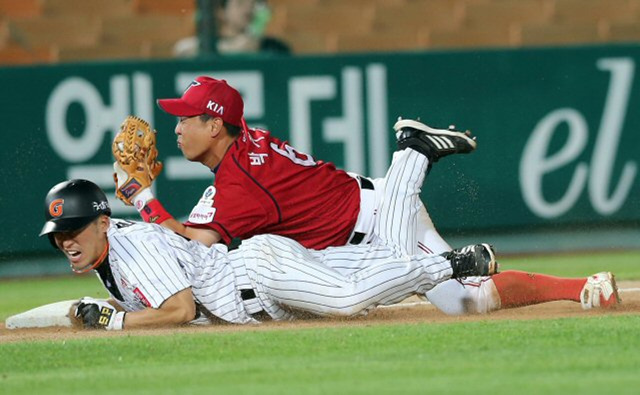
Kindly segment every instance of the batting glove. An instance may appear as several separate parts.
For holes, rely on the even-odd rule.
[[[74,315],[82,321],[84,328],[97,328],[109,330],[122,330],[124,324],[125,312],[119,312],[110,304],[104,301],[98,300],[88,297],[84,297],[79,301]]]

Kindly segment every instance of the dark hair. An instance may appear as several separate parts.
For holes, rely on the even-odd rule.
[[[227,129],[228,134],[232,137],[237,137],[239,136],[242,129],[243,128],[233,125],[229,124],[225,122],[223,122],[224,125]]]
[[[227,130],[227,132],[231,137],[235,137],[239,136],[242,129],[241,127],[229,124],[229,123],[223,121],[223,124]],[[200,117],[199,118],[202,122],[206,122],[212,119],[214,119],[214,117],[208,114],[202,114],[198,116]]]

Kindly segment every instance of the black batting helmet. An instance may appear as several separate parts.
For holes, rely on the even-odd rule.
[[[50,234],[56,232],[66,232],[78,230],[85,226],[102,214],[109,216],[111,215],[111,210],[106,195],[97,185],[90,181],[81,179],[76,179],[62,182],[50,189],[45,199],[45,223],[39,236],[48,235],[53,245],[57,248]]]

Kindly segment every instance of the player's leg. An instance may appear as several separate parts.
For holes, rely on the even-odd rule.
[[[448,280],[427,291],[424,296],[439,310],[450,315],[461,315],[469,313],[489,312],[500,308],[500,298],[490,277],[470,277],[465,279],[455,280]],[[416,237],[418,250],[427,254],[440,254],[453,250],[437,231],[424,205],[419,212],[418,216]]]
[[[462,280],[448,280],[427,291],[425,295],[427,299],[439,309],[444,312],[451,315],[459,315],[469,313],[489,312],[500,308],[500,299],[495,286],[489,277],[475,277]],[[427,254],[442,254],[452,250],[452,248],[437,231],[423,203],[420,201],[416,220],[415,249],[411,250],[407,245],[406,249],[412,252],[421,252]]]
[[[420,207],[417,218],[416,236],[417,242],[417,251],[429,254],[441,254],[452,250],[453,248],[443,238],[436,229],[424,203],[420,202],[421,207]]]
[[[598,306],[607,307],[618,303],[619,299],[614,277],[609,273],[599,273],[588,278],[564,278],[533,273],[526,273],[518,271],[505,271],[490,277],[471,277],[460,280],[448,280],[427,291],[425,295],[430,302],[440,310],[451,315],[459,315],[471,313],[486,313],[500,309],[517,307],[553,301],[564,300],[580,302],[585,309]],[[417,228],[417,245],[419,250],[428,253],[440,254],[451,250],[449,244],[440,236],[427,212],[426,208],[422,207],[418,215]]]
[[[580,302],[585,310],[594,307],[607,307],[618,304],[620,300],[614,276],[608,272],[603,272],[584,278],[565,278],[535,273],[530,273],[518,271],[506,271],[502,276],[492,279],[500,296],[502,308],[510,308],[561,300]]]
[[[379,241],[390,246],[395,246],[399,249],[399,253],[411,255],[415,253],[417,242],[416,236],[417,218],[419,211],[422,206],[419,196],[429,162],[427,157],[411,149],[405,149],[394,153],[392,162],[384,179],[376,184],[377,192],[381,190],[382,194],[374,227],[374,233]]]
[[[278,304],[320,315],[331,315],[350,316],[364,312],[376,306],[396,303],[416,293],[423,293],[438,283],[454,276],[488,271],[496,263],[483,245],[475,246],[468,252],[457,252],[452,256],[430,255],[422,254],[411,257],[406,256],[398,257],[392,249],[386,246],[367,245],[332,248],[318,252],[305,249],[292,240],[277,236],[263,235],[245,241],[241,247],[248,275],[255,285],[256,292],[260,298],[274,301]],[[340,263],[326,263],[333,260],[359,260],[364,268],[347,277],[331,267]]]
[[[417,240],[416,235],[417,217],[423,206],[419,196],[426,173],[432,163],[445,156],[455,153],[469,153],[475,149],[476,143],[469,133],[463,133],[453,130],[434,129],[418,121],[412,120],[399,120],[394,126],[398,140],[398,151],[394,152],[393,160],[385,177],[382,182],[382,195],[374,230],[375,235],[387,244],[399,246],[401,253],[412,254],[416,253]]]
[[[484,313],[502,308],[510,308],[558,300],[571,300],[581,302],[584,308],[595,306],[606,306],[617,303],[619,299],[613,276],[608,273],[599,273],[588,278],[574,279],[511,271],[507,271],[491,277],[481,277],[467,278],[462,281],[452,280],[441,283],[426,293],[426,297],[437,307],[444,312],[449,314]],[[444,156],[455,153],[467,153],[475,150],[476,142],[468,135],[452,130],[447,131],[434,129],[415,120],[399,120],[394,127],[397,133],[399,149],[410,148],[419,152],[429,158],[429,165]],[[382,233],[385,226],[390,230],[393,241],[411,253],[417,251],[411,247],[416,246],[419,252],[440,254],[452,249],[439,234],[421,202],[415,223],[417,231],[414,245],[410,244],[412,239],[399,232],[394,233],[395,226],[402,221],[379,223],[384,227],[377,231]],[[406,210],[399,205],[389,210],[391,215],[402,219],[402,214],[413,215],[412,211]],[[390,173],[387,178],[398,177],[397,174]],[[413,221],[404,221],[412,225]]]
[[[434,254],[443,254],[453,249],[442,237],[437,231],[424,205],[421,201],[418,211],[417,218],[416,246],[409,251],[412,255],[417,253]],[[335,260],[338,264],[335,269],[346,275],[351,274],[358,270],[362,269],[362,264],[356,261],[342,260],[343,261]],[[384,179],[375,179],[376,184]]]
[[[332,315],[349,316],[364,313],[377,305],[394,303],[403,300],[417,292],[424,292],[437,283],[448,279],[452,273],[451,266],[445,258],[440,256],[423,256],[421,262],[411,262],[408,258],[398,259],[393,250],[385,246],[375,248],[370,245],[349,246],[338,249],[329,249],[316,253],[303,247],[291,240],[277,236],[263,235],[244,241],[240,248],[243,252],[247,269],[247,273],[254,283],[257,295],[266,304],[280,305],[322,316]],[[339,256],[340,260],[366,262],[367,266],[351,275],[347,276],[321,262]],[[264,309],[271,314],[271,308]]]
[[[495,286],[491,278],[500,274],[489,277],[470,277],[458,280],[449,280],[439,284],[425,293],[426,298],[439,310],[450,315],[461,315],[471,313],[486,313],[500,308],[501,302]],[[437,231],[426,209],[423,204],[418,216],[416,237],[418,250],[428,254],[442,254],[453,249]]]
[[[399,136],[399,147],[411,147],[394,153],[394,160],[385,179],[385,196],[382,201],[386,203],[380,210],[376,233],[386,240],[390,240],[395,244],[400,245],[405,253],[441,254],[452,250],[451,246],[438,233],[425,207],[419,198],[420,187],[424,181],[425,170],[430,166],[428,155],[439,160],[438,147],[433,143],[441,142],[447,154],[456,152],[453,148],[459,146],[463,147],[462,152],[471,152],[475,147],[475,141],[454,133],[458,146],[447,140],[440,140],[441,137],[451,138],[445,134],[441,136],[433,135],[429,137],[419,129],[426,131],[433,130],[426,125],[410,120],[401,120],[394,126]],[[477,286],[464,285],[456,280],[445,281],[425,293],[428,299],[441,310],[449,314],[462,314],[468,311],[471,305],[488,310],[500,305],[493,283],[485,283],[488,278],[483,281],[478,281]],[[419,163],[421,166],[406,166],[407,163]],[[419,179],[411,170],[419,169]],[[409,186],[413,188],[400,189],[396,186]],[[415,155],[418,151],[422,155]],[[425,139],[420,139],[417,135]]]
[[[440,310],[447,314],[454,315],[485,313],[501,309],[514,308],[560,300],[580,302],[584,309],[589,309],[593,307],[607,307],[618,304],[620,300],[614,277],[611,273],[605,272],[596,274],[587,278],[565,278],[521,271],[509,270],[490,277],[470,277],[458,280],[448,280],[427,291],[425,295],[430,302]]]
[[[495,275],[491,277],[471,277],[459,280],[451,280],[441,283],[426,293],[427,299],[442,311],[451,315],[458,315],[470,313],[485,313],[500,309],[514,308],[554,301],[569,301],[580,302],[584,309],[589,309],[595,307],[608,307],[618,304],[620,300],[614,277],[611,273],[605,272],[599,273],[587,278],[565,278],[541,274],[510,270]]]

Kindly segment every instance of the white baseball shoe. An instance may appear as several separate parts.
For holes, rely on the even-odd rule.
[[[432,128],[416,120],[404,119],[399,119],[394,126],[396,133],[397,141],[399,149],[411,148],[419,152],[428,157],[431,162],[436,162],[442,157],[457,153],[469,153],[475,150],[477,145],[476,141],[469,131],[463,132],[457,131],[453,125],[448,130]]]
[[[609,272],[600,272],[589,277],[582,290],[580,296],[581,304],[584,309],[590,309],[596,307],[607,308],[618,304],[622,301],[619,296],[618,289],[616,284],[614,275]]]

